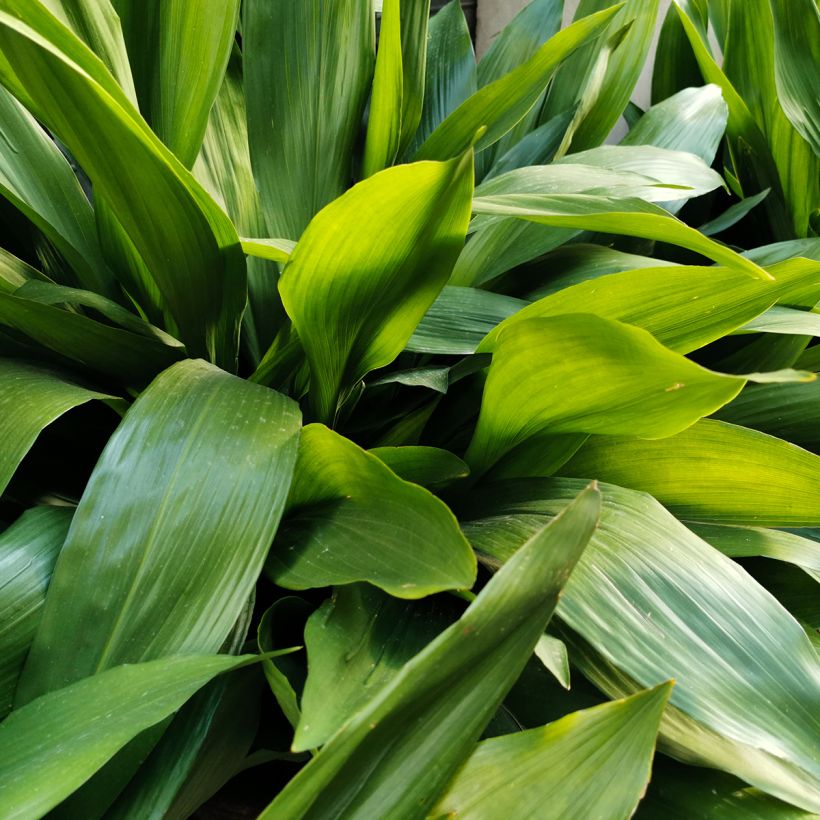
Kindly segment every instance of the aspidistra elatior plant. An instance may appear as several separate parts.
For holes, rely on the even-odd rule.
[[[563,0],[532,0],[477,60],[459,0],[430,17],[430,0],[358,0],[0,0],[0,817],[189,818],[207,801],[217,814],[233,803],[267,818],[330,818],[711,816],[713,811],[788,818],[820,813],[820,681],[817,592],[820,575],[820,391],[817,383],[820,288],[818,62],[820,19],[815,0],[675,0],[584,0],[563,28]],[[634,92],[660,25],[651,106],[638,106]]]

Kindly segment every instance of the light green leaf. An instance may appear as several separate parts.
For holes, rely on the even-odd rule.
[[[11,710],[18,679],[39,621],[42,606],[55,561],[64,541],[71,520],[72,510],[55,507],[40,507],[28,511],[13,525],[0,534],[0,577],[3,581],[0,591],[0,721]]]
[[[452,622],[443,606],[430,601],[414,602],[399,601],[366,584],[354,584],[338,589],[308,620],[305,630],[309,671],[302,698],[302,715],[297,727],[292,748],[297,751],[320,747],[389,683],[407,663]]]
[[[362,171],[363,177],[368,177],[392,165],[398,154],[402,137],[403,87],[402,23],[403,11],[402,6],[411,4],[413,0],[385,0],[382,13],[379,40],[366,135]]]
[[[570,663],[566,646],[563,641],[545,632],[539,639],[534,651],[534,655],[553,676],[564,689],[569,690],[571,685]]]
[[[45,275],[8,251],[0,247],[0,293],[12,293],[32,279],[45,279]]]
[[[775,35],[775,70],[779,99],[786,114],[794,126],[811,145],[815,154],[820,154],[820,100],[817,93],[816,68],[820,60],[820,9],[810,0],[772,0]]]
[[[788,335],[820,336],[820,315],[810,310],[803,310],[782,306],[774,306],[759,316],[739,328],[737,333],[754,333],[758,332]]]
[[[612,18],[604,35],[594,44],[573,55],[560,70],[550,91],[541,118],[548,118],[568,109],[580,98],[599,54],[607,49],[609,39],[626,26],[630,26],[605,67],[605,76],[593,104],[575,130],[572,140],[571,151],[579,151],[600,145],[615,125],[626,107],[640,75],[652,41],[659,4],[658,0],[630,0],[620,5],[611,0],[582,0],[577,9],[576,20],[592,13],[617,7],[619,12]]]
[[[0,154],[0,194],[19,210],[53,243],[73,271],[78,283],[106,294],[115,293],[112,274],[104,261],[97,237],[93,211],[68,163],[53,142],[33,118],[4,88],[0,87],[0,119],[5,147]]]
[[[321,425],[308,425],[303,431],[295,474],[288,502],[288,513],[267,560],[266,571],[278,585],[296,590],[365,580],[400,598],[418,598],[447,589],[470,588],[475,580],[475,559],[450,510],[427,490],[398,478],[380,459]]]
[[[820,695],[820,669],[817,654],[801,628],[783,607],[734,562],[697,537],[647,495],[604,484],[604,506],[600,524],[566,587],[556,612],[574,664],[609,696],[622,696],[673,677],[676,683],[661,725],[661,750],[682,758],[730,772],[776,796],[816,812],[820,806],[816,749]],[[465,532],[479,552],[492,556],[491,564],[506,560],[577,492],[583,481],[532,479],[490,484],[470,498]],[[699,465],[690,471],[688,481],[695,481],[708,465],[706,450]],[[741,475],[746,465],[727,462],[727,467]],[[630,464],[630,451],[618,454],[621,463]],[[670,451],[672,438],[662,443]]]
[[[446,483],[469,475],[469,468],[465,462],[447,450],[426,446],[406,446],[402,447],[375,447],[369,451],[375,455],[403,480],[428,487]]]
[[[763,279],[771,278],[763,269],[726,247],[704,236],[677,219],[662,208],[640,199],[576,194],[537,195],[532,194],[508,194],[504,195],[476,197],[473,202],[473,212],[480,214],[514,217],[552,226],[604,232],[668,242],[699,253],[716,262],[745,271],[752,276]]]
[[[253,588],[284,507],[296,455],[300,417],[296,404],[273,391],[245,382],[203,362],[189,360],[173,366],[158,377],[131,408],[106,447],[83,494],[51,583],[41,622],[18,689],[18,704],[115,665],[143,661],[170,654],[217,651],[229,634]],[[85,579],[78,590],[76,578]]]
[[[68,411],[93,399],[108,399],[112,397],[95,392],[66,380],[55,372],[7,359],[0,359],[0,465],[0,493],[4,492],[18,466],[30,449],[43,429]]]
[[[457,355],[473,353],[487,334],[499,323],[528,305],[525,301],[489,291],[463,287],[447,286],[441,292],[417,326],[407,345],[407,350],[414,352],[449,354]]]
[[[421,120],[426,82],[428,36],[428,22],[430,18],[431,6],[430,0],[401,0],[402,93],[401,140],[399,155],[403,154],[415,136]]]
[[[280,280],[281,297],[301,341],[311,368],[311,402],[317,419],[329,422],[335,418],[339,396],[372,370],[390,363],[404,348],[413,331],[446,282],[467,233],[473,179],[472,152],[445,163],[417,163],[390,168],[358,184],[316,216],[294,250]]]
[[[398,819],[424,816],[466,757],[523,668],[552,613],[560,591],[594,529],[600,512],[600,496],[595,488],[588,488],[559,520],[537,533],[490,582],[460,619],[411,660],[374,698],[352,716],[310,763],[298,773],[261,816],[295,818],[333,816],[343,809],[350,818],[392,817]]]
[[[489,816],[594,817],[628,818],[632,815],[647,786],[660,720],[672,687],[669,682],[619,701],[607,703],[574,713],[546,726],[482,741],[459,772],[432,813],[431,817],[485,818]]]
[[[229,219],[149,129],[100,61],[87,48],[37,5],[24,5],[21,0],[2,0],[0,7],[0,45],[14,76],[0,66],[0,81],[14,88],[19,82],[36,102],[38,116],[63,140],[89,176],[99,197],[107,202],[152,277],[179,329],[180,337],[192,355],[209,355],[214,361],[232,370],[235,364],[240,319],[246,300],[246,273],[238,237]],[[3,9],[10,8],[25,16],[31,27]],[[58,98],[52,91],[57,77],[62,90]]]
[[[820,301],[819,264],[809,260],[796,259],[772,266],[768,271],[775,281],[761,281],[731,268],[682,266],[635,269],[602,276],[563,288],[523,308],[493,329],[477,348],[479,352],[491,352],[499,336],[505,329],[528,319],[578,312],[587,312],[642,327],[670,349],[685,354],[725,336],[766,311],[776,301],[804,300]]]
[[[297,240],[313,216],[349,186],[351,173],[350,159],[359,131],[373,73],[375,20],[371,3],[360,0],[286,0],[272,4],[267,0],[248,0],[243,7],[243,50],[251,160],[271,234]],[[271,47],[272,43],[300,44],[295,48]]]
[[[217,675],[255,660],[255,656],[189,656],[163,657],[147,663],[118,666],[44,695],[12,713],[0,726],[0,812],[5,817],[23,820],[40,818],[84,783],[117,752],[142,731],[157,724],[178,709],[199,689]]]
[[[715,420],[703,420],[674,437],[657,442],[618,438],[593,437],[561,471],[565,475],[597,478],[651,493],[674,513],[684,519],[710,523],[778,527],[801,527],[820,526],[820,457],[794,445],[756,431]]]
[[[477,132],[483,127],[487,129],[474,145],[477,151],[494,144],[516,125],[536,103],[559,64],[582,45],[600,34],[617,10],[613,8],[588,17],[559,32],[546,43],[528,60],[509,73],[479,90],[442,122],[419,149],[415,159],[447,159],[459,155],[473,144]]]
[[[241,241],[243,251],[248,255],[254,257],[284,264],[289,260],[292,253],[296,246],[296,242],[291,240],[271,238],[243,238]]]
[[[498,339],[486,383],[477,428],[465,458],[474,473],[483,473],[518,446],[525,450],[528,442],[535,434],[588,433],[630,434],[659,439],[674,435],[733,399],[744,385],[744,378],[714,373],[665,348],[646,331],[589,314],[568,314],[545,319],[532,319],[510,325]]]

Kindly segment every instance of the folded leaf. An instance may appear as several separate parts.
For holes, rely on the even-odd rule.
[[[596,488],[588,488],[559,520],[536,534],[492,580],[460,619],[418,654],[371,700],[345,723],[315,758],[295,776],[261,816],[295,818],[333,816],[342,810],[351,818],[386,817],[413,818],[425,815],[472,749],[481,732],[520,673],[550,618],[560,591],[596,525],[601,501]]]
[[[476,349],[480,352],[492,351],[499,336],[509,327],[526,320],[575,312],[587,312],[642,327],[666,346],[681,353],[691,352],[736,330],[771,307],[777,301],[820,301],[819,264],[809,260],[796,259],[772,266],[768,271],[775,281],[761,281],[731,268],[686,266],[646,267],[603,276],[567,287],[524,307],[492,330]]]
[[[367,581],[400,598],[418,598],[447,589],[470,588],[475,580],[476,561],[450,510],[427,490],[398,478],[382,461],[322,425],[309,425],[303,431],[294,480],[288,500],[288,513],[268,557],[266,571],[277,584],[292,590]]]
[[[175,653],[216,652],[229,634],[255,584],[284,506],[297,450],[299,414],[296,404],[271,390],[244,382],[206,363],[187,360],[162,373],[133,405],[106,447],[83,494],[51,582],[42,618],[18,691],[18,704],[120,663],[133,663]]]
[[[0,80],[14,91],[20,86],[35,101],[35,114],[63,140],[91,179],[98,196],[106,202],[156,284],[179,329],[180,337],[193,355],[207,355],[228,369],[234,369],[240,319],[246,300],[246,272],[236,230],[221,210],[150,130],[101,62],[38,4],[27,4],[19,0],[4,0],[0,5],[0,43],[9,68],[0,67]],[[59,78],[61,94],[53,95],[54,78]],[[24,23],[6,9],[24,17]]]
[[[623,696],[673,677],[676,682],[661,727],[661,749],[675,756],[728,771],[780,798],[816,812],[820,803],[820,765],[815,754],[820,702],[820,667],[816,651],[792,616],[740,567],[692,533],[648,495],[604,484],[604,505],[600,524],[565,589],[557,613],[575,665],[609,696]],[[465,531],[478,552],[491,556],[490,564],[504,561],[575,494],[583,481],[531,479],[490,484],[470,497]],[[702,474],[704,461],[690,473],[690,481]],[[618,454],[623,463],[630,463],[630,452]],[[731,467],[741,475],[744,465]]]
[[[472,151],[447,163],[417,163],[390,168],[360,183],[320,212],[312,221],[293,252],[280,280],[280,292],[311,366],[311,402],[318,420],[333,422],[341,392],[354,386],[367,372],[390,363],[402,351],[415,328],[447,280],[466,235],[473,181]]]
[[[4,491],[20,463],[31,448],[42,430],[66,412],[93,399],[108,399],[112,397],[86,389],[63,378],[55,372],[7,359],[0,359],[0,474],[0,494]]]
[[[445,119],[427,139],[416,154],[416,159],[448,159],[460,154],[472,145],[476,134],[483,126],[487,129],[479,138],[475,145],[476,150],[480,150],[496,142],[522,119],[537,101],[560,63],[582,45],[600,34],[617,10],[617,6],[590,16],[559,32],[549,40],[526,62],[478,91]]]
[[[567,476],[592,477],[651,493],[678,516],[688,520],[712,523],[778,527],[820,527],[820,457],[796,446],[756,431],[723,422],[705,419],[672,438],[657,442],[617,438],[593,437],[561,471]]]
[[[40,818],[85,782],[134,737],[144,730],[160,722],[182,706],[196,691],[217,675],[255,660],[255,656],[189,656],[163,657],[147,663],[118,666],[44,695],[12,713],[0,726],[0,813],[23,820]]]
[[[526,450],[526,442],[539,433],[625,433],[658,439],[674,435],[733,399],[744,385],[743,378],[711,372],[663,347],[646,331],[589,314],[568,314],[547,319],[532,319],[510,325],[498,339],[486,383],[477,428],[465,458],[474,473],[483,473],[519,445]]]
[[[430,817],[482,818],[507,814],[512,817],[530,813],[534,816],[565,817],[631,817],[647,786],[660,720],[673,684],[666,683],[624,699],[570,714],[546,726],[482,741],[454,779]]]
[[[72,513],[70,509],[51,507],[40,507],[26,512],[19,520],[0,535],[0,576],[3,580],[0,593],[0,721],[11,709],[18,678],[39,622],[40,613],[55,561],[65,539]]]

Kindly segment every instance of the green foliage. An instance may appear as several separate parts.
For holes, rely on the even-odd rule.
[[[385,0],[379,26],[370,0],[0,0],[0,813],[1,817],[176,818],[254,814],[269,818],[584,817],[806,817],[820,814],[820,610],[820,392],[820,172],[817,69],[820,23],[815,0],[676,0],[662,21],[657,0],[584,0],[562,30],[562,0],[531,0],[477,61],[459,0],[429,18],[430,0]],[[660,25],[651,107],[634,96]]]

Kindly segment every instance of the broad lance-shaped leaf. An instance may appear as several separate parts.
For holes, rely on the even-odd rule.
[[[812,304],[820,301],[820,264],[811,260],[795,259],[771,266],[768,271],[775,281],[753,279],[735,269],[719,267],[674,266],[640,268],[602,276],[566,287],[522,308],[493,329],[477,348],[478,352],[492,352],[500,335],[508,328],[525,320],[576,312],[586,312],[638,326],[646,330],[667,347],[681,353],[688,353],[718,339],[739,328],[768,309],[777,301]]]
[[[361,709],[401,672],[403,667],[456,619],[459,610],[448,606],[449,602],[434,598],[416,602],[400,601],[367,584],[354,584],[336,589],[332,597],[308,618],[304,633],[308,657],[308,673],[301,701],[302,713],[297,726],[292,747],[295,752],[323,746],[350,717]]]
[[[0,721],[11,710],[16,685],[39,621],[40,613],[53,567],[71,521],[71,510],[57,507],[41,507],[27,511],[19,520],[0,535],[0,576],[3,580],[0,590]]]
[[[774,0],[772,5],[775,27],[775,72],[780,101],[786,114],[796,128],[810,144],[816,154],[820,155],[820,102],[816,78],[816,69],[820,59],[820,9],[810,0]]]
[[[564,591],[556,613],[575,665],[609,696],[622,696],[672,678],[676,681],[661,727],[661,749],[673,755],[731,772],[757,787],[816,813],[820,807],[820,763],[816,755],[820,715],[820,668],[816,651],[795,619],[736,563],[698,538],[648,495],[605,484],[601,522]],[[573,497],[584,481],[530,479],[495,483],[474,491],[461,513],[469,540],[491,565],[505,561]],[[695,480],[703,466],[693,467],[688,479]],[[617,457],[629,464],[631,453],[623,452]],[[740,473],[745,467],[731,464]]]
[[[287,504],[287,514],[269,554],[265,570],[278,585],[295,590],[365,581],[380,587],[396,597],[417,598],[447,589],[470,588],[475,581],[476,561],[450,510],[427,490],[398,478],[380,459],[322,425],[314,424],[303,429],[294,478]]]
[[[243,2],[243,56],[251,157],[255,176],[271,233],[296,241],[315,214],[350,186],[350,160],[359,131],[373,73],[375,20],[372,3],[359,0],[285,0],[273,4],[266,0]],[[299,43],[298,49],[284,46]]]
[[[555,523],[537,533],[489,583],[462,617],[404,666],[397,676],[339,729],[317,756],[294,777],[263,814],[263,818],[335,817],[342,811],[350,818],[392,817],[397,819],[423,817],[467,756],[523,668],[551,616],[561,590],[595,528],[600,510],[600,495],[595,487],[588,487]]]
[[[112,294],[113,275],[106,265],[96,234],[93,211],[70,166],[57,147],[36,121],[5,88],[0,87],[0,120],[3,124],[4,149],[0,154],[0,194],[23,213],[54,245],[66,261],[80,284],[106,294]]]
[[[469,469],[465,462],[447,450],[426,446],[406,446],[402,447],[374,447],[369,451],[375,455],[403,480],[424,486],[428,486],[445,483],[469,475]]]
[[[241,380],[203,362],[189,360],[173,366],[158,377],[130,409],[104,451],[83,494],[53,576],[40,625],[18,689],[18,704],[115,665],[143,661],[170,654],[217,651],[231,630],[253,588],[283,509],[296,456],[300,417],[296,404],[275,392]],[[76,578],[85,579],[80,590]]]
[[[664,347],[644,330],[590,314],[566,314],[544,319],[531,319],[511,324],[498,338],[486,383],[477,428],[465,458],[474,473],[481,474],[519,446],[526,449],[533,436],[541,433],[628,434],[658,439],[674,435],[733,399],[745,385],[745,378],[711,372]]]
[[[41,6],[19,0],[1,0],[0,5],[0,43],[6,63],[0,64],[0,81],[16,93],[25,93],[33,102],[34,112],[67,146],[92,181],[96,195],[117,219],[127,240],[154,282],[191,355],[206,355],[229,370],[235,367],[239,325],[247,294],[245,263],[234,226],[223,212],[149,128],[107,70],[94,54]],[[61,95],[53,95],[54,82],[60,83]]]
[[[20,463],[31,448],[42,430],[66,412],[93,399],[103,400],[113,398],[72,383],[54,372],[12,360],[0,358],[0,495],[4,491]]]
[[[733,267],[757,278],[772,279],[762,268],[723,245],[702,235],[658,206],[637,198],[617,198],[579,194],[537,195],[532,194],[509,194],[475,198],[472,210],[478,214],[514,217],[556,227],[565,227],[631,236],[666,242],[686,248],[729,267]]]
[[[628,26],[625,34],[606,65],[604,77],[593,104],[572,137],[572,151],[578,151],[601,145],[615,125],[629,102],[641,72],[652,41],[659,5],[658,0],[629,0],[621,5],[609,0],[582,0],[577,9],[575,19],[617,5],[620,9],[610,22],[606,32],[593,44],[573,55],[562,68],[551,88],[541,115],[543,121],[569,108],[578,98],[600,52],[605,51],[609,37]]]
[[[187,655],[166,657],[145,663],[121,665],[46,694],[16,710],[0,726],[0,812],[4,817],[37,820],[83,784],[113,756],[142,731],[159,723],[180,708],[198,689],[220,674],[257,660],[256,656]]]
[[[672,689],[672,683],[665,683],[622,700],[607,703],[570,714],[546,726],[482,741],[457,774],[443,797],[431,813],[432,818],[456,817],[477,820],[490,816],[593,817],[629,818],[633,813],[647,786],[661,717]]]
[[[660,442],[626,438],[593,437],[562,470],[563,475],[597,478],[651,493],[680,518],[698,522],[774,527],[820,527],[820,456],[763,433],[720,421],[703,419],[689,429]]]
[[[495,143],[516,125],[534,105],[546,87],[553,74],[562,61],[585,43],[598,36],[617,11],[615,7],[590,16],[559,32],[549,40],[525,63],[476,92],[442,122],[419,149],[415,159],[448,159],[460,154],[472,145],[476,134],[483,126],[487,129],[474,145],[478,151]]]
[[[463,243],[468,224],[473,181],[472,150],[446,163],[424,162],[390,168],[362,182],[322,210],[311,223],[294,250],[279,282],[282,300],[303,345],[311,368],[311,402],[318,421],[333,422],[340,395],[373,369],[389,364],[403,349],[416,326],[446,282]]]

